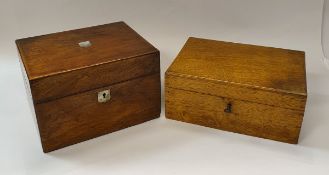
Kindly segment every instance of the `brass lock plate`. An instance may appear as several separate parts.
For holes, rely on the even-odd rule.
[[[110,100],[111,96],[110,94],[110,90],[103,90],[105,91],[98,92],[98,102],[100,103],[104,103]]]

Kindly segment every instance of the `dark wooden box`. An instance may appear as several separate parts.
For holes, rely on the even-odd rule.
[[[202,39],[194,38],[189,38],[185,45],[165,74],[165,108],[167,118],[238,133],[290,143],[298,143],[299,134],[301,129],[307,95],[305,64],[305,52],[289,50],[233,43]]]
[[[23,65],[27,75],[26,82],[28,89],[31,93],[42,145],[44,153],[115,131],[159,117],[160,111],[160,56],[159,51],[123,22],[115,23],[68,31],[22,39],[16,41]]]

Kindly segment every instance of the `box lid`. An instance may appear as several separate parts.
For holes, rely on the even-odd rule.
[[[203,93],[252,101],[281,107],[304,110],[307,94],[305,64],[305,53],[300,51],[250,45],[195,38],[189,38],[175,60],[166,72],[166,76],[171,76],[171,79],[166,80],[166,85],[177,88],[195,91]]]
[[[126,24],[123,21],[114,23],[79,29],[15,40],[30,84],[34,102],[39,103],[98,88],[146,75],[159,72],[159,51]]]
[[[123,21],[114,23],[79,29],[32,37],[16,40],[17,45],[29,79],[30,80],[36,79],[92,66],[143,55],[150,53],[157,52],[157,49],[150,44],[126,24]]]

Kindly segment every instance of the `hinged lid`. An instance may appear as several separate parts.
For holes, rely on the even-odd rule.
[[[25,66],[29,80],[37,79],[43,77],[92,66],[102,64],[109,62],[138,56],[158,51],[150,44],[126,24],[123,21],[114,23],[74,30],[27,38],[16,40],[17,45],[21,55],[22,60]]]
[[[97,88],[139,76],[159,71],[158,64],[158,56],[149,56],[152,55],[159,55],[159,51],[123,22],[114,23],[79,29],[16,40],[16,43],[29,80],[31,84],[32,93],[34,100],[39,101],[62,97],[67,95]],[[137,57],[141,59],[131,59]],[[120,61],[125,61],[121,65]]]
[[[175,60],[166,72],[166,86],[176,88],[194,91],[207,94],[251,101],[276,106],[293,109],[304,110],[307,95],[306,84],[305,61],[305,52],[282,49],[241,44],[194,38],[189,38]]]

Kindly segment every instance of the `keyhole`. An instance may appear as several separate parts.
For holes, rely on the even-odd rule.
[[[104,91],[98,92],[97,98],[98,96],[98,102],[100,103],[104,103],[110,100],[111,96],[110,94],[110,90],[106,90]]]
[[[233,112],[232,111],[232,104],[230,103],[229,102],[224,110],[224,112],[229,113]]]

